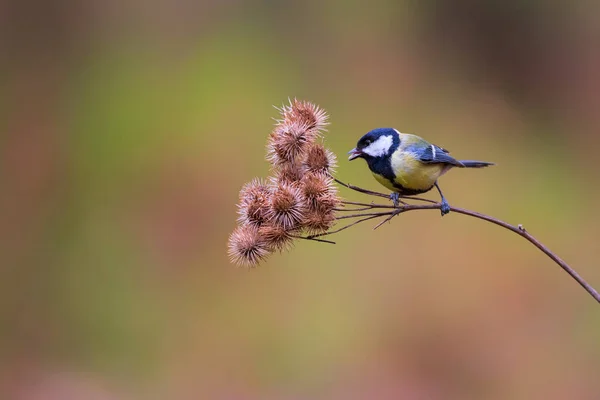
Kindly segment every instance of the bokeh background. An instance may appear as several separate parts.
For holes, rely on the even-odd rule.
[[[521,223],[599,288],[598,155],[600,151],[600,3],[591,1],[343,1],[158,0],[152,1],[4,0],[0,8],[0,398],[11,400],[66,399],[122,400],[137,399],[596,399],[600,397],[600,309],[590,296],[539,251],[518,236],[489,224],[453,213],[441,219],[438,212],[407,213],[374,232],[367,223],[338,234],[336,246],[305,241],[249,272],[228,263],[226,239],[235,225],[238,190],[249,179],[269,174],[263,148],[279,106],[293,96],[318,103],[332,115],[326,142],[339,158],[338,178],[372,189],[379,189],[362,161],[347,163],[345,154],[362,134],[375,127],[391,126],[423,136],[461,158],[479,158],[499,164],[486,170],[454,171],[443,178],[442,187],[451,204],[484,212],[513,223]],[[369,200],[359,194],[340,190],[346,199]]]

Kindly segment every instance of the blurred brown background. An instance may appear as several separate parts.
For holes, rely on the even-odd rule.
[[[365,224],[337,235],[337,246],[306,242],[249,272],[228,264],[226,238],[235,225],[237,193],[245,181],[268,174],[263,145],[277,113],[272,107],[292,97],[315,101],[332,115],[327,143],[340,159],[339,179],[379,190],[363,162],[347,163],[344,155],[364,132],[385,125],[424,136],[460,157],[496,161],[498,166],[480,171],[453,171],[441,183],[451,204],[477,210],[526,227],[599,288],[598,154],[600,150],[600,2],[587,1],[342,1],[142,1],[2,1],[0,7],[0,398],[12,400],[65,399],[566,399],[597,399],[600,395],[600,307],[541,252],[510,232],[454,213],[440,220],[438,212],[407,213],[374,232]],[[356,193],[341,191],[347,199],[370,200]]]

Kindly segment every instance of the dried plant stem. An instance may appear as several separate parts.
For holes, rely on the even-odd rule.
[[[523,237],[545,254],[557,264],[588,292],[596,301],[600,303],[600,294],[589,284],[571,267],[563,260],[533,236],[520,224],[516,226],[507,223],[492,217],[476,212],[460,208],[451,207],[452,211],[484,220],[505,228]]]
[[[391,196],[381,193],[372,191],[365,189],[349,184],[345,183],[341,181],[336,178],[333,178],[335,182],[352,190],[354,190],[361,193],[385,198],[389,199],[390,197]]]
[[[384,208],[392,209],[396,208],[392,205],[384,205],[372,203],[355,202],[343,200],[342,203],[344,205],[348,205],[361,206],[369,209],[378,208]]]
[[[313,241],[331,244],[336,244],[336,242],[328,240],[316,238],[315,235],[307,236],[305,237],[292,235],[290,236],[296,239],[300,239]]]
[[[316,235],[307,236],[307,239],[313,240],[318,237],[334,234],[349,228],[357,224],[376,218],[385,217],[383,221],[376,225],[374,229],[389,221],[395,216],[407,211],[440,209],[441,204],[428,199],[409,197],[402,197],[405,199],[425,202],[431,204],[402,204],[397,208],[389,205],[375,204],[345,201],[343,203],[348,205],[361,206],[363,208],[348,210],[347,211],[375,210],[378,209],[392,209],[388,211],[368,212],[340,216],[336,219],[340,219],[361,218],[341,228]],[[545,254],[558,265],[580,285],[600,304],[600,294],[590,285],[571,267],[563,260],[529,233],[522,225],[515,226],[493,217],[480,213],[457,207],[451,207],[451,211],[457,213],[469,216],[489,222],[504,228],[515,233],[524,238]],[[389,195],[360,188],[340,181],[335,179],[339,184],[352,190],[365,194],[389,199]]]
[[[335,219],[341,220],[342,219],[347,219],[360,217],[373,216],[374,218],[378,217],[387,216],[391,214],[393,214],[397,211],[381,211],[379,212],[363,213],[347,215],[340,216]],[[402,207],[397,209],[402,210],[405,208],[401,206]]]
[[[372,207],[368,206],[364,206],[366,207],[358,208],[334,208],[334,211],[343,212],[354,212],[368,210],[372,209]]]
[[[377,214],[375,215],[371,215],[361,219],[337,229],[318,234],[316,234],[305,237],[307,239],[313,240],[316,238],[320,237],[337,233],[349,228],[359,223],[363,222],[383,216],[388,214],[389,213],[385,213],[382,215]],[[355,217],[357,216],[356,214]]]

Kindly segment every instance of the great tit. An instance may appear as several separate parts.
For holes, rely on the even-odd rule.
[[[450,212],[450,207],[437,182],[438,178],[453,167],[466,168],[480,168],[495,164],[489,162],[469,160],[457,160],[451,156],[447,150],[432,144],[416,135],[402,133],[392,128],[377,128],[369,132],[360,138],[356,147],[349,152],[349,160],[360,158],[365,159],[376,180],[385,187],[393,191],[390,197],[397,208],[401,196],[407,196],[419,194],[429,191],[435,186],[441,197],[441,212],[442,216]]]

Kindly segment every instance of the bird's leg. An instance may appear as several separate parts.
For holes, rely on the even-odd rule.
[[[393,201],[394,207],[398,208],[400,203],[401,204],[406,205],[406,203],[401,200],[400,199],[400,194],[397,192],[392,192],[390,195],[390,200]]]
[[[442,217],[450,212],[450,208],[449,204],[445,198],[436,180],[435,184],[435,188],[436,187],[441,197],[441,206],[440,208]]]

